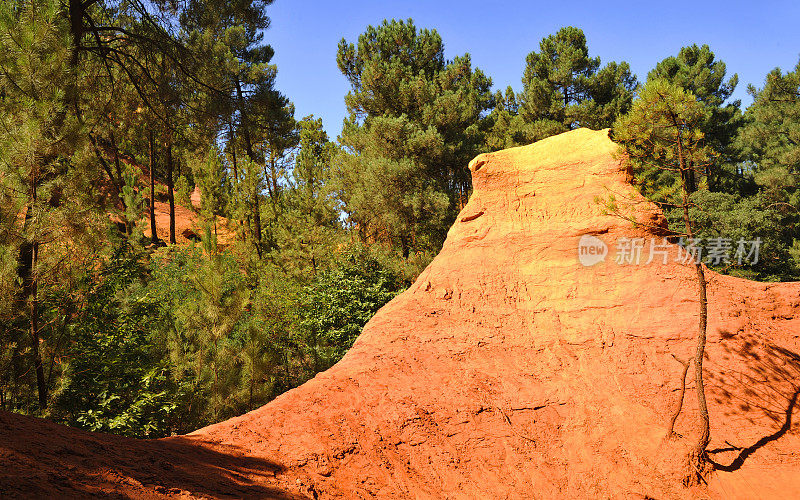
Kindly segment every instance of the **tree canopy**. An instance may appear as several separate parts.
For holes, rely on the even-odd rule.
[[[346,119],[340,140],[343,149],[337,160],[345,212],[366,238],[389,241],[401,248],[404,255],[427,248],[437,248],[443,240],[444,234],[469,192],[470,180],[465,164],[481,150],[483,139],[483,114],[492,105],[491,80],[478,69],[473,69],[469,54],[446,61],[441,36],[434,30],[418,30],[412,21],[391,20],[376,27],[371,26],[359,37],[357,45],[343,40],[338,44],[337,63],[352,87],[345,100],[350,116]]]

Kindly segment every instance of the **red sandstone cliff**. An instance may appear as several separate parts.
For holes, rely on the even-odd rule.
[[[667,264],[625,265],[615,263],[613,242],[621,237],[653,237],[663,223],[658,209],[635,193],[606,133],[579,129],[524,147],[482,155],[472,161],[474,193],[451,230],[442,250],[411,288],[384,307],[369,323],[346,357],[330,370],[249,414],[196,431],[188,436],[158,441],[138,441],[90,434],[18,416],[0,414],[0,494],[116,492],[135,497],[184,496],[287,496],[359,498],[786,498],[800,496],[800,428],[795,417],[800,378],[800,283],[762,284],[709,273],[709,342],[706,360],[712,436],[710,457],[719,465],[706,484],[689,490],[682,485],[687,451],[697,431],[697,412],[691,379],[684,411],[676,425],[678,440],[664,440],[671,411],[676,407],[682,367],[671,357],[688,358],[694,351],[698,303],[693,267],[674,262],[675,248]],[[577,261],[578,239],[591,233],[612,246],[605,262],[586,268]],[[604,213],[601,203],[611,192],[638,225]]]

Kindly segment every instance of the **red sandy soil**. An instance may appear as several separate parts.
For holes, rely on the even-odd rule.
[[[140,441],[87,433],[20,416],[0,414],[0,496],[79,496],[103,494],[137,498],[171,496],[217,497],[398,498],[800,498],[800,426],[796,409],[800,382],[800,283],[765,284],[709,273],[709,339],[706,362],[712,440],[709,449],[717,468],[701,486],[683,487],[687,454],[699,430],[694,385],[690,375],[684,409],[676,425],[677,439],[664,439],[669,420],[678,402],[682,366],[672,358],[687,359],[694,353],[699,304],[693,266],[670,262],[636,266],[615,264],[613,242],[619,237],[653,237],[664,224],[660,211],[635,192],[606,132],[579,129],[524,147],[482,155],[471,162],[474,192],[435,259],[410,288],[378,312],[340,364],[257,410],[184,436],[156,441]],[[588,268],[577,263],[577,239],[590,232],[612,246],[606,261]],[[642,223],[635,228],[626,218],[604,214],[602,202],[612,192],[627,215]]]
[[[201,192],[196,185],[190,197],[191,207],[186,207],[176,202],[174,202],[176,243],[183,244],[198,241],[204,230],[200,219],[199,212],[201,205]],[[147,207],[143,218],[137,223],[147,238],[151,238],[149,207],[150,180],[149,169],[137,162],[135,158],[117,151],[119,161],[133,167],[138,173],[137,184],[141,194],[146,200]],[[165,201],[155,201],[154,208],[156,223],[156,233],[159,239],[164,242],[169,242],[169,203]],[[235,231],[230,227],[230,223],[225,217],[217,217],[217,234],[218,244],[223,247],[230,243],[235,237]],[[104,149],[109,162],[114,161],[114,152],[110,147]],[[165,192],[168,186],[157,179],[155,183],[159,190]],[[111,216],[114,221],[119,222],[119,217]],[[110,186],[105,186],[106,191],[110,191]],[[156,195],[156,200],[160,199]]]
[[[183,244],[198,240],[203,233],[201,218],[198,212],[200,207],[201,194],[197,186],[191,194],[192,209],[188,208],[176,203],[175,208],[176,243]],[[156,231],[158,238],[164,242],[169,242],[169,203],[156,201],[155,205]],[[217,232],[218,244],[223,247],[235,239],[235,233],[230,227],[231,223],[225,217],[217,217]],[[149,208],[144,217],[138,224],[142,229],[145,236],[151,238]]]

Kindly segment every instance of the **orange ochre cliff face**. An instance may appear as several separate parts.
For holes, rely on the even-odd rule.
[[[639,264],[617,261],[622,238],[660,241],[665,223],[659,209],[636,193],[606,131],[579,129],[519,148],[481,155],[471,162],[474,193],[454,224],[440,253],[409,289],[379,311],[340,363],[260,409],[187,435],[158,441],[140,441],[87,433],[3,412],[0,419],[0,494],[121,494],[133,497],[435,498],[800,498],[800,410],[800,283],[762,284],[708,272],[709,314],[706,378],[712,433],[709,456],[717,466],[705,485],[683,487],[688,452],[699,430],[694,380],[690,369],[684,408],[675,425],[676,439],[664,439],[678,400],[684,361],[694,355],[699,302],[693,265],[678,261],[679,249],[673,246],[650,262],[646,244]],[[588,267],[579,261],[579,241],[590,234],[607,247],[605,258]],[[608,196],[613,195],[622,213],[605,215]]]

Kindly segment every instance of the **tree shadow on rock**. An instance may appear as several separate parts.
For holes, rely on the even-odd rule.
[[[710,461],[717,470],[729,472],[738,470],[754,453],[770,443],[777,441],[793,430],[793,415],[800,397],[800,355],[790,350],[773,344],[754,334],[733,334],[721,332],[722,355],[708,364],[707,376],[713,400],[726,418],[726,427],[718,431],[726,437],[736,431],[736,436],[724,440],[727,446],[708,450]],[[745,446],[732,443],[731,440],[745,440],[751,443]],[[743,427],[739,422],[747,422]]]

